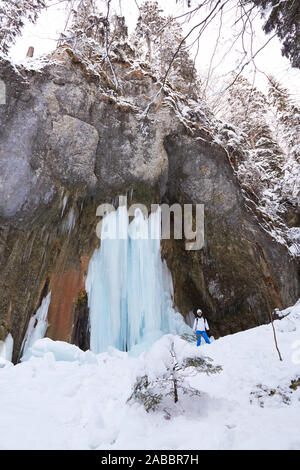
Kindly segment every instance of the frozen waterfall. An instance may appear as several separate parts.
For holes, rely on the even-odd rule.
[[[168,333],[183,333],[190,330],[179,313],[175,312],[172,306],[172,279],[166,264],[161,260],[160,247],[161,225],[161,212],[159,208],[146,219],[140,209],[136,209],[134,218],[130,224],[126,205],[120,205],[117,210],[105,215],[102,222],[101,245],[94,253],[89,265],[86,287],[90,312],[91,350],[96,353],[106,351],[110,345],[124,351],[129,351],[138,353],[145,349],[163,334]]]
[[[29,323],[21,348],[23,355],[21,361],[27,360],[30,355],[30,351],[29,350],[36,341],[40,339],[44,338],[48,325],[47,317],[48,311],[49,306],[51,298],[51,292],[49,292],[47,296],[43,299],[40,306],[36,312],[30,319]]]

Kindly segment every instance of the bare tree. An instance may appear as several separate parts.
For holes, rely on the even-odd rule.
[[[277,350],[280,361],[283,361],[278,345],[276,333],[273,320],[273,317],[271,313],[269,313],[270,319],[272,326],[273,333],[274,339],[276,350]]]

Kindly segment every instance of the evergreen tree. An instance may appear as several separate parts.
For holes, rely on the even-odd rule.
[[[291,228],[299,222],[299,201],[300,191],[299,168],[299,109],[292,101],[287,90],[280,85],[275,79],[270,78],[270,88],[268,97],[255,88],[254,89],[245,77],[239,76],[228,90],[227,102],[221,117],[231,124],[220,123],[219,138],[228,151],[232,163],[243,188],[250,194],[258,210],[265,215],[279,226],[283,227],[283,222]],[[276,111],[275,118],[272,108]]]
[[[73,10],[73,20],[70,28],[67,32],[61,36],[60,43],[67,43],[75,50],[89,58],[103,53],[103,49],[109,29],[109,23],[105,16],[98,10],[95,0],[81,0],[76,10]]]
[[[282,151],[272,133],[268,120],[268,112],[269,110],[267,97],[253,86],[250,83],[246,78],[239,76],[234,83],[229,89],[229,96],[228,101],[230,106],[229,111],[230,119],[242,132],[248,136],[248,142],[252,159],[265,171],[269,172],[269,176],[273,177],[277,177],[281,174],[283,159]]]
[[[113,15],[111,21],[110,34],[109,38],[108,47],[108,51],[111,56],[115,58],[119,61],[124,62],[128,61],[128,58],[133,58],[135,55],[135,51],[129,43],[128,36],[128,29],[125,20],[125,16]]]
[[[149,62],[151,66],[155,69],[161,80],[167,79],[184,93],[189,93],[192,84],[195,85],[197,78],[195,67],[193,62],[189,56],[183,37],[181,26],[171,17],[164,17],[156,1],[146,1],[140,8],[140,14],[133,39],[133,42],[141,58]]]
[[[147,1],[140,6],[140,15],[137,22],[135,34],[136,34],[136,39],[135,45],[139,47],[139,51],[142,56],[144,51],[144,57],[151,62],[158,56],[160,43],[160,33],[165,23],[166,19],[161,15],[162,11],[158,6],[157,1]],[[143,49],[146,42],[146,51]]]
[[[115,89],[119,89],[119,83],[112,62],[116,60],[121,61],[126,60],[126,54],[132,54],[132,50],[127,41],[127,28],[124,17],[115,15],[109,19],[108,12],[105,16],[99,11],[96,0],[81,0],[76,10],[73,11],[73,20],[71,26],[67,32],[62,35],[59,42],[61,46],[70,47],[80,58],[83,63],[95,73],[100,73],[105,72],[107,78],[111,79]]]
[[[292,156],[300,163],[300,110],[296,103],[294,103],[287,89],[282,86],[274,77],[270,76],[269,79],[269,87],[268,94],[270,102],[274,106],[277,118],[279,122],[279,126],[282,136],[283,143],[287,148],[288,154]]]
[[[275,30],[276,33],[282,43],[282,54],[289,59],[293,67],[300,68],[300,2],[295,0],[286,0],[282,1],[274,0],[240,0],[244,4],[249,3],[253,3],[261,9],[262,15],[266,20],[263,28],[266,33],[269,33]]]
[[[110,40],[111,44],[115,41],[119,42],[123,42],[127,41],[128,35],[128,28],[125,22],[125,17],[123,16],[114,15],[112,18],[112,34]]]
[[[222,367],[214,364],[210,358],[206,357],[188,356],[181,359],[179,364],[173,343],[170,348],[169,354],[165,358],[165,366],[159,375],[153,377],[153,372],[151,379],[146,375],[137,378],[131,397],[128,399],[128,403],[137,402],[145,407],[147,412],[160,412],[164,413],[166,419],[169,419],[179,411],[181,413],[191,408],[191,403],[202,399],[202,393],[196,388],[191,385],[189,379],[196,373],[204,373],[208,375],[218,374],[222,371]],[[194,343],[194,336],[189,337],[181,337],[186,341]]]
[[[267,221],[272,220],[281,226],[287,210],[285,203],[286,197],[283,193],[283,179],[285,171],[286,158],[273,131],[272,115],[269,102],[266,96],[254,87],[249,82],[245,77],[238,76],[227,92],[227,102],[220,117],[224,119],[228,124],[220,123],[219,136],[221,141],[228,151],[231,162],[236,171],[237,176],[243,188],[255,204],[258,211],[265,216]]]
[[[300,111],[298,106],[293,102],[287,89],[282,86],[274,77],[269,77],[269,91],[268,95],[271,103],[275,110],[278,123],[278,132],[281,138],[282,145],[286,150],[287,157],[284,166],[284,176],[282,182],[282,192],[286,200],[286,204],[292,206],[298,215],[298,219],[293,216],[291,219],[299,220],[300,177],[299,179],[300,169]],[[290,213],[291,208],[287,207]]]
[[[15,42],[17,36],[21,34],[21,31],[25,21],[28,20],[34,23],[37,19],[40,12],[46,5],[46,0],[0,0],[0,52],[7,54],[11,45]]]

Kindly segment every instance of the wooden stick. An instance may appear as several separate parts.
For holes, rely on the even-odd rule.
[[[272,326],[274,338],[275,344],[279,357],[280,361],[283,361],[278,345],[277,340],[276,333],[273,321],[272,313],[269,312],[269,314]]]

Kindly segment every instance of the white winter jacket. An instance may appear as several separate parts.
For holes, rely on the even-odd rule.
[[[194,332],[198,330],[199,331],[204,331],[209,329],[209,326],[207,320],[202,317],[197,317],[194,322],[193,329]]]

